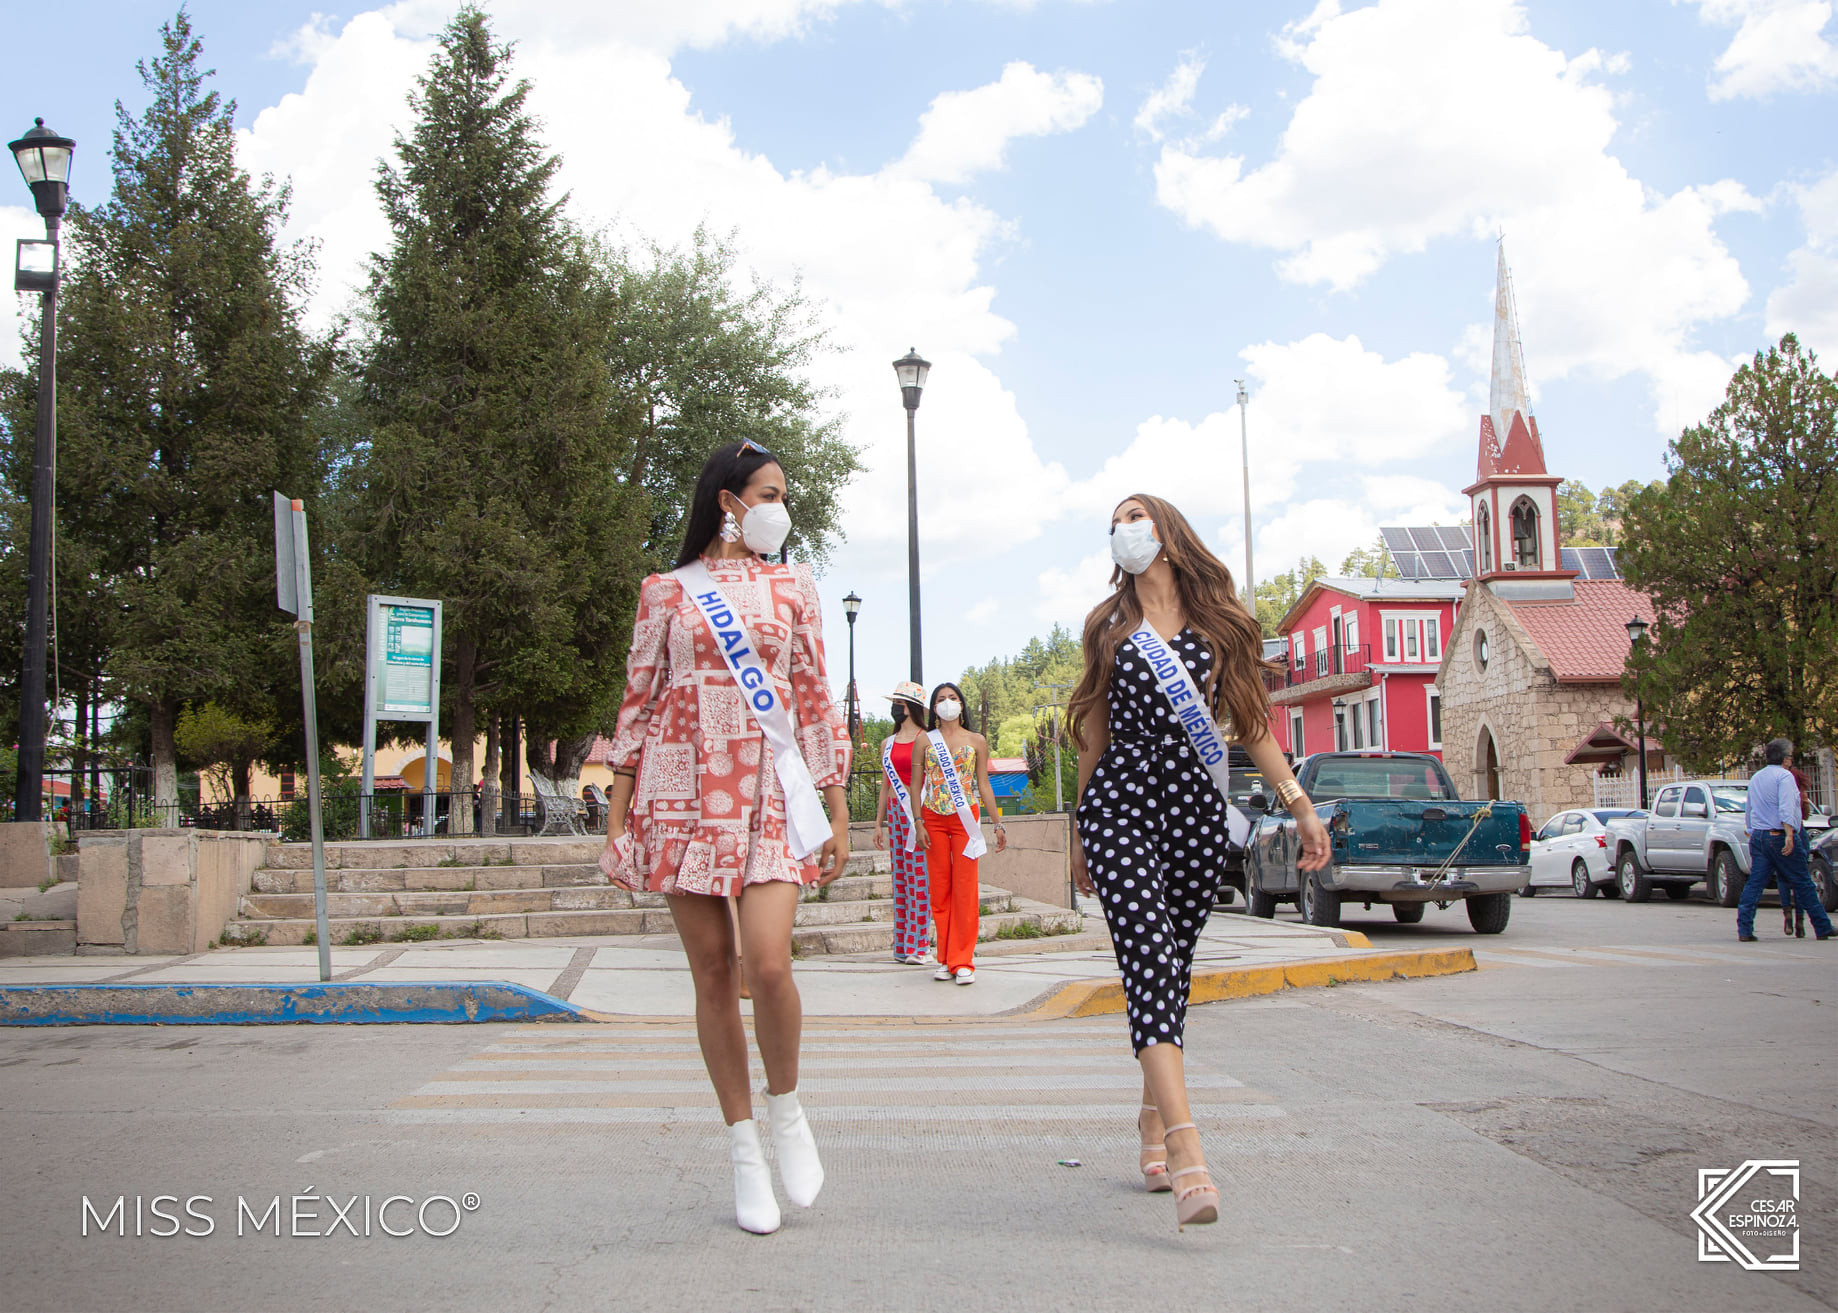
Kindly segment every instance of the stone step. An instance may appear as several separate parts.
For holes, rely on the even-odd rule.
[[[597,849],[595,862],[512,866],[508,865],[327,868],[327,893],[378,893],[426,890],[435,891],[516,890],[607,884],[606,878],[597,866]],[[312,893],[313,875],[310,864],[303,868],[266,866],[253,873],[253,891],[264,894]],[[879,876],[890,891],[886,854],[872,851],[852,853],[844,873],[831,887],[841,886],[852,879]]]
[[[628,909],[624,910],[569,910],[478,915],[427,915],[384,917],[339,917],[329,921],[333,945],[409,942],[431,939],[506,939],[675,933],[669,910]],[[794,952],[800,955],[892,951],[892,927],[888,921],[859,919],[801,925],[793,930]],[[1022,910],[996,910],[1010,905],[1010,895],[996,890],[998,897],[984,900],[990,910],[980,918],[979,938],[995,940],[1003,929],[1025,924],[1052,934],[1076,933],[1082,922],[1077,912],[1016,899]],[[225,944],[297,945],[308,942],[315,928],[312,918],[235,921],[225,928]],[[841,909],[875,906],[857,903],[833,905]]]
[[[534,912],[667,909],[667,894],[635,894],[614,886],[469,891],[405,891],[327,892],[327,916],[339,920],[375,918],[460,916],[473,917]],[[882,921],[894,915],[891,899],[865,888],[859,898],[841,897],[832,885],[829,898],[811,897],[800,901],[794,925],[827,925],[850,921]],[[253,893],[242,897],[238,915],[244,920],[312,919],[315,911],[312,893]],[[981,901],[987,910],[1007,910],[1008,895],[1002,890],[985,890]]]
[[[578,863],[596,863],[604,844],[604,838],[592,837],[581,839],[487,839],[387,840],[332,842],[324,845],[326,869],[358,869],[439,867],[443,863],[470,866],[537,866]],[[306,843],[270,844],[264,863],[266,869],[312,869],[311,845]]]

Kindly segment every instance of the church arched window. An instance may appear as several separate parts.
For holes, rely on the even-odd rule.
[[[1476,502],[1475,528],[1478,566],[1480,575],[1492,571],[1493,565],[1490,514],[1485,502]]]
[[[1513,504],[1510,515],[1511,539],[1511,553],[1519,569],[1540,569],[1539,513],[1535,504],[1528,497],[1521,497]]]

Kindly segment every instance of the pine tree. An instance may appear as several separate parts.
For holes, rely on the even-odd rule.
[[[182,10],[161,29],[161,54],[138,69],[151,101],[138,117],[117,103],[112,196],[94,210],[73,205],[65,226],[67,272],[60,301],[58,514],[60,627],[71,633],[90,623],[94,633],[58,658],[105,664],[116,692],[145,705],[151,724],[155,799],[168,808],[178,802],[173,730],[183,702],[215,700],[245,716],[293,721],[300,715],[290,630],[274,604],[271,491],[316,500],[316,460],[308,420],[331,370],[331,344],[303,330],[299,312],[312,274],[311,250],[281,243],[289,190],[268,178],[257,184],[236,163],[233,106],[211,91],[189,16]],[[29,440],[34,379],[17,373],[4,382],[8,437]]]
[[[1670,445],[1667,483],[1635,491],[1625,501],[1626,535],[1618,556],[1629,585],[1649,595],[1658,617],[1625,684],[1640,693],[1667,749],[1695,770],[1741,762],[1767,739],[1783,734],[1805,745],[1838,742],[1838,380],[1821,373],[1813,356],[1790,334],[1735,373],[1720,407]]]
[[[372,424],[351,518],[354,546],[379,587],[443,601],[453,788],[470,789],[480,706],[523,715],[533,744],[585,738],[611,718],[636,595],[644,506],[619,480],[630,459],[630,440],[609,381],[606,334],[614,316],[614,292],[587,245],[566,223],[551,186],[559,160],[545,150],[525,106],[529,83],[511,80],[511,47],[494,39],[483,11],[468,6],[450,21],[410,103],[418,122],[396,145],[399,163],[381,168],[376,186],[393,232],[390,247],[373,264],[369,288],[370,337],[361,350],[362,399]],[[469,829],[471,807],[454,805],[450,825]]]

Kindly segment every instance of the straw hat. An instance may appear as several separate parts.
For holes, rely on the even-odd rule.
[[[885,695],[889,701],[907,701],[924,708],[926,704],[926,693],[922,686],[912,681],[902,681],[896,685],[892,694]]]

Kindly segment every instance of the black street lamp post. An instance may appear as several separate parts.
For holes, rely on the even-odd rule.
[[[849,671],[847,697],[847,715],[849,739],[852,747],[857,743],[860,729],[860,716],[855,667],[855,624],[862,600],[852,590],[843,600],[849,628]]]
[[[1648,771],[1643,702],[1639,692],[1638,677],[1636,673],[1636,705],[1638,752],[1638,771],[1640,806],[1644,811],[1648,806]],[[1645,621],[1636,616],[1628,621],[1625,626],[1634,654],[1640,651],[1649,627]]]
[[[28,559],[28,587],[25,646],[22,668],[15,822],[42,821],[43,774],[47,729],[45,694],[56,418],[56,306],[58,275],[58,236],[67,201],[69,168],[74,142],[49,131],[41,117],[23,137],[9,144],[46,226],[46,240],[20,239],[17,248],[15,291],[39,291],[43,299]]]
[[[893,362],[902,392],[907,422],[909,546],[910,642],[911,681],[923,685],[916,470],[915,416],[931,365],[916,353],[916,348],[909,348],[907,355]]]

